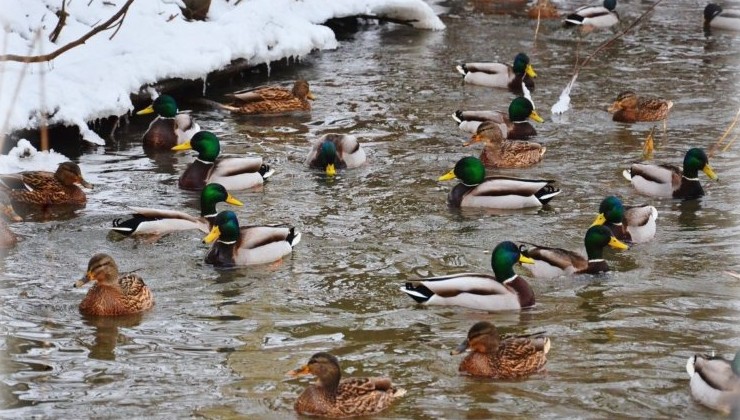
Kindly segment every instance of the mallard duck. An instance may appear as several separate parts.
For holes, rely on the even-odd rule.
[[[195,121],[189,112],[180,112],[173,97],[164,94],[157,97],[150,106],[137,112],[136,115],[143,115],[152,113],[156,113],[157,117],[151,122],[143,137],[143,147],[148,150],[169,150],[176,145],[184,143],[200,130],[200,126]]]
[[[694,199],[704,195],[703,189],[698,179],[698,171],[702,170],[711,180],[719,179],[708,162],[708,157],[701,148],[692,148],[686,153],[683,163],[683,170],[671,165],[660,165],[635,163],[630,168],[623,171],[623,176],[632,183],[638,192],[649,196],[684,199]]]
[[[606,28],[614,25],[619,22],[619,18],[618,14],[615,10],[617,4],[617,0],[604,0],[603,5],[598,6],[594,5],[581,7],[571,14],[567,15],[564,22],[565,26],[580,26],[588,28]]]
[[[691,395],[702,404],[715,410],[728,414],[740,404],[740,351],[737,351],[732,361],[726,360],[719,356],[713,356],[698,354],[690,357],[687,362],[686,369],[690,377],[690,387]]]
[[[720,5],[712,3],[708,3],[704,10],[704,26],[705,30],[715,29],[726,30],[740,31],[740,10],[724,10]]]
[[[154,235],[159,236],[176,231],[196,229],[208,234],[212,228],[217,213],[216,208],[217,203],[223,202],[242,207],[242,202],[233,197],[221,184],[211,183],[204,187],[201,193],[200,204],[201,212],[199,218],[180,211],[137,207],[129,207],[134,213],[132,218],[124,221],[116,218],[113,222],[113,230],[127,236],[138,235]]]
[[[609,246],[615,249],[628,249],[627,245],[617,239],[608,228],[602,225],[589,227],[585,235],[584,241],[587,257],[576,252],[559,248],[554,248],[525,243],[528,247],[522,246],[522,253],[534,261],[533,265],[526,267],[531,271],[533,276],[539,278],[553,278],[565,275],[580,274],[594,274],[609,271],[609,267],[603,256],[604,247]]]
[[[458,110],[452,116],[461,130],[475,134],[480,124],[484,121],[490,121],[498,125],[506,138],[512,140],[525,140],[533,136],[537,135],[537,130],[527,121],[530,119],[540,123],[544,121],[537,113],[531,100],[523,97],[516,97],[510,104],[507,112],[508,116],[500,111],[464,111]]]
[[[499,168],[521,168],[531,166],[540,162],[547,149],[538,143],[525,141],[513,140],[505,140],[498,125],[490,121],[485,121],[480,124],[476,133],[464,146],[479,142],[483,142],[484,146],[480,159],[486,167]]]
[[[6,191],[0,190],[0,213],[6,220],[11,221],[18,222],[23,220],[16,212],[11,203],[11,200]]]
[[[240,227],[236,214],[231,211],[222,211],[216,216],[213,227],[210,232],[203,240],[206,244],[214,242],[205,259],[206,263],[221,267],[226,267],[265,264],[281,260],[285,256],[290,254],[292,250],[300,241],[301,235],[293,226],[283,225],[248,226]]]
[[[118,267],[112,257],[106,254],[100,253],[94,255],[89,261],[86,274],[73,285],[80,288],[90,281],[96,282],[79,305],[80,312],[84,315],[97,316],[115,316],[135,314],[150,309],[155,303],[151,292],[140,276],[134,273],[119,275]]]
[[[551,180],[534,180],[499,176],[485,177],[485,168],[481,160],[475,157],[464,157],[457,162],[453,170],[442,176],[437,180],[442,181],[458,178],[461,182],[452,189],[448,195],[448,205],[455,207],[478,207],[496,209],[518,209],[534,207],[539,207],[547,203],[562,191],[551,185],[555,182]]]
[[[307,81],[303,80],[297,80],[291,90],[280,87],[272,86],[264,86],[247,90],[236,92],[229,96],[235,101],[228,105],[222,105],[221,107],[237,114],[258,115],[275,115],[299,112],[306,112],[311,110],[311,106],[308,100],[314,100],[315,96],[311,92]]]
[[[190,141],[171,148],[177,151],[193,149],[198,152],[197,158],[186,169],[179,178],[179,187],[186,190],[200,190],[208,183],[217,183],[222,185],[229,191],[246,189],[261,186],[266,178],[272,175],[274,171],[264,163],[261,157],[219,157],[220,149],[220,143],[215,134],[207,131],[200,131],[194,135]]]
[[[470,329],[465,340],[455,349],[451,351],[452,355],[460,354],[470,349],[471,353],[464,358],[460,364],[458,370],[473,376],[486,377],[500,379],[513,379],[525,377],[543,370],[547,360],[546,355],[550,349],[550,339],[542,333],[501,337],[494,325],[489,322],[481,321],[473,325]]]
[[[336,174],[336,169],[356,168],[362,165],[366,162],[366,155],[360,144],[355,136],[347,134],[340,134],[330,133],[324,135],[312,143],[306,162],[310,167],[325,170],[326,174],[332,176]]]
[[[92,185],[85,181],[77,164],[72,162],[62,162],[55,172],[37,171],[30,171],[13,174],[0,175],[0,188],[7,194],[14,205],[20,204],[46,207],[56,205],[86,206],[86,194],[77,185],[92,189]]]
[[[314,375],[318,380],[304,390],[294,404],[295,411],[302,415],[326,417],[345,417],[369,415],[377,413],[389,407],[395,398],[400,398],[407,392],[403,389],[393,387],[391,379],[383,377],[363,378],[349,378],[341,379],[341,370],[337,358],[329,353],[321,352],[312,355],[307,364],[298,369],[288,372],[290,376]]]
[[[513,268],[513,264],[520,263],[530,264],[534,261],[521,254],[520,250],[513,242],[507,241],[498,244],[493,250],[491,258],[491,265],[495,276],[476,273],[463,273],[437,277],[426,278],[407,283],[400,289],[417,302],[426,305],[459,306],[491,312],[495,311],[518,310],[535,306],[535,296],[530,286],[524,278],[515,274]]]
[[[613,121],[630,123],[639,122],[646,122],[667,120],[669,112],[673,105],[672,101],[651,97],[638,97],[633,91],[624,91],[619,94],[613,104],[608,108],[608,112],[613,114]]]
[[[464,82],[477,85],[500,88],[507,88],[516,95],[523,95],[522,83],[524,83],[529,90],[533,91],[535,87],[533,78],[537,76],[530,62],[530,58],[525,53],[519,53],[515,57],[512,65],[500,63],[485,62],[481,63],[467,63],[456,66],[457,71],[464,76]]]
[[[618,240],[634,243],[642,243],[650,241],[654,237],[656,230],[656,220],[658,216],[658,211],[654,206],[646,205],[624,207],[620,199],[614,196],[610,196],[602,200],[599,209],[599,213],[591,226],[605,225]]]

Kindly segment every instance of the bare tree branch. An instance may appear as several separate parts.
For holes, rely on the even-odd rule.
[[[0,61],[11,61],[28,63],[32,63],[50,61],[67,51],[73,48],[83,44],[89,39],[100,32],[110,29],[118,25],[117,22],[123,20],[128,9],[134,0],[128,0],[119,11],[106,21],[95,27],[90,31],[78,39],[59,48],[51,53],[47,54],[32,56],[27,56],[11,54],[0,55]]]

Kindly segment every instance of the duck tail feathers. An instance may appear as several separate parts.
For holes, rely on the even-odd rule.
[[[573,13],[575,14],[571,14],[566,17],[564,22],[565,26],[569,26],[582,25],[584,20],[584,17],[578,14]]]
[[[689,357],[686,366],[686,370],[690,377],[693,377],[695,370],[694,366],[696,361],[697,356],[695,355],[691,355],[693,356]]]
[[[627,180],[632,182],[631,169],[625,169],[622,173],[623,177]]]
[[[462,115],[462,111],[460,110],[456,110],[451,116],[456,123],[459,124],[463,122]]]
[[[196,102],[209,106],[215,109],[225,110],[230,111],[236,111],[240,108],[220,103],[216,101],[205,98],[198,98],[197,97]]]
[[[467,75],[468,71],[465,65],[466,64],[456,65],[456,70],[462,75],[464,76]]]
[[[119,218],[113,220],[111,229],[122,234],[127,236],[133,234],[138,228],[141,222],[142,222],[148,219],[136,216],[130,219],[122,221],[123,220]]]
[[[547,185],[539,190],[535,195],[542,204],[545,204],[551,200],[552,198],[561,193],[561,190],[551,185]]]
[[[412,298],[418,303],[424,303],[430,299],[434,294],[431,290],[422,284],[416,284],[409,282],[407,282],[404,287],[400,290],[407,294]]]
[[[294,227],[290,227],[290,232],[286,240],[290,245],[291,247],[295,247],[300,241],[302,237],[301,233],[298,231],[296,231]]]
[[[262,164],[260,168],[259,172],[262,176],[263,180],[268,178],[274,174],[274,170],[270,166],[266,164]]]
[[[393,396],[394,398],[398,398],[403,397],[407,393],[406,389],[400,388],[396,388],[395,390],[394,388]]]

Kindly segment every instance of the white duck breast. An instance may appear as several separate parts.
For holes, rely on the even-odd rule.
[[[194,120],[188,111],[179,112],[174,118],[175,122],[175,132],[177,136],[177,145],[182,144],[190,140],[197,132],[201,131],[200,127]]]
[[[264,179],[270,176],[275,171],[271,170],[263,175],[259,172],[263,162],[262,157],[236,157],[219,158],[209,174],[207,180],[208,183],[218,183],[222,185],[229,191],[246,189],[263,184]]]

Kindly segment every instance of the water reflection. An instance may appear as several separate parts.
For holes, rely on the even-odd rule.
[[[89,316],[83,316],[83,321],[85,325],[90,326],[94,328],[94,335],[92,344],[82,344],[89,349],[88,357],[92,359],[105,360],[115,360],[115,350],[117,345],[122,344],[126,344],[130,341],[128,337],[118,329],[125,328],[134,328],[140,325],[143,314],[135,314],[133,315],[111,317]]]

